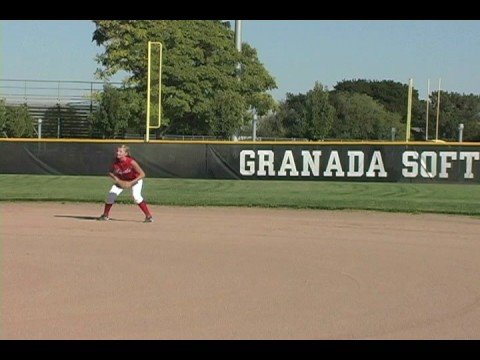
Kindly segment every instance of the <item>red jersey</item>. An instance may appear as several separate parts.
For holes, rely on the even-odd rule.
[[[118,160],[120,159],[116,159],[112,165],[110,171],[112,173],[120,179],[123,180],[130,181],[135,179],[139,174],[132,165],[133,158],[126,156],[123,161]]]

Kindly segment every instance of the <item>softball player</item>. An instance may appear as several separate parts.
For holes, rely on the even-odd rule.
[[[147,204],[143,198],[141,193],[143,184],[143,178],[145,178],[145,173],[137,162],[130,155],[130,151],[128,146],[122,145],[116,149],[116,158],[110,169],[109,176],[113,179],[115,183],[111,188],[108,194],[104,207],[104,212],[99,218],[99,220],[109,220],[109,212],[116,199],[122,192],[125,188],[131,188],[133,198],[135,202],[146,216],[144,222],[153,222],[152,216],[148,208]]]

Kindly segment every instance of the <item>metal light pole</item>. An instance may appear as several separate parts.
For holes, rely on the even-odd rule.
[[[241,41],[241,20],[235,20],[235,45],[236,49],[240,54],[242,50]],[[239,61],[236,66],[236,70],[237,80],[240,81],[241,64]],[[236,142],[237,138],[234,134],[231,138]]]
[[[407,112],[406,140],[407,142],[410,140],[411,124],[411,119],[412,101],[413,81],[413,79],[409,79],[408,95]]]
[[[242,50],[241,37],[241,20],[235,20],[235,45],[238,52],[241,52]],[[238,63],[237,64],[237,76],[239,76],[241,68],[241,66],[240,62]]]
[[[430,98],[429,99],[430,89],[430,79],[428,79],[427,86],[427,90],[426,109],[426,123],[425,136],[425,140],[428,140],[428,134],[429,116]]]
[[[436,133],[435,140],[438,141],[439,125],[439,117],[440,103],[441,85],[441,79],[439,79],[438,91],[437,102],[436,122]]]

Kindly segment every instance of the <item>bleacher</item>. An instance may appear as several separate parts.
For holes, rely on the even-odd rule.
[[[93,107],[85,104],[63,105],[58,104],[54,106],[28,105],[29,112],[36,121],[33,126],[38,127],[38,121],[42,119],[42,137],[47,138],[86,138],[91,137],[90,125],[88,119],[92,111]]]
[[[17,106],[26,105],[34,121],[33,126],[37,134],[39,129],[39,120],[41,120],[41,138],[85,138],[96,137],[91,133],[89,117],[96,109],[95,94],[103,90],[104,82],[68,81],[33,80],[0,79],[0,95],[8,106]]]

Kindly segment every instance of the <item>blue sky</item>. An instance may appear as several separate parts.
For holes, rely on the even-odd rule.
[[[355,79],[380,80],[391,80],[407,84],[409,79],[413,78],[414,86],[419,92],[421,98],[426,98],[428,78],[431,92],[437,91],[440,78],[443,91],[480,95],[480,20],[289,20],[242,20],[242,41],[256,48],[260,60],[277,82],[278,88],[270,93],[278,100],[283,100],[287,92],[296,94],[308,92],[317,81],[331,89],[340,81]],[[90,20],[1,20],[0,25],[0,78],[8,79],[61,80],[95,80],[94,73],[98,66],[94,59],[96,54],[103,52],[103,48],[95,45],[91,40],[95,26]],[[122,75],[118,75],[113,81],[121,80]]]

